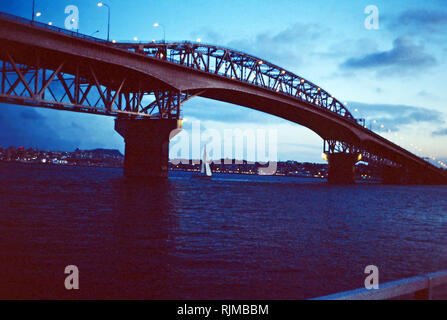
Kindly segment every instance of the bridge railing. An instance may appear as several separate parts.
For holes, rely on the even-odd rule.
[[[342,292],[316,298],[311,300],[377,300],[400,299],[433,300],[431,299],[447,299],[447,270],[437,272],[389,282],[379,285],[379,289],[371,289],[369,290],[365,288]]]

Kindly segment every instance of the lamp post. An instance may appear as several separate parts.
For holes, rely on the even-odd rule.
[[[100,2],[97,4],[99,8],[100,7],[105,6],[108,10],[108,26],[107,37],[107,41],[109,41],[110,31],[110,8],[107,4]]]
[[[32,22],[36,21],[35,20],[35,17],[39,17],[41,16],[41,12],[35,12],[35,0],[33,0],[32,9]]]
[[[76,28],[78,34],[79,32],[79,20],[77,23],[77,30]],[[76,22],[76,19],[72,18],[71,21],[71,22],[75,23],[73,22]]]
[[[163,31],[163,44],[165,41],[165,29],[164,25],[161,24],[157,22],[156,21],[153,25],[153,27],[162,27]]]
[[[360,113],[359,109],[355,108],[354,111],[359,114],[360,118],[356,119],[356,121],[364,127],[366,128],[366,118],[363,117],[361,111]]]

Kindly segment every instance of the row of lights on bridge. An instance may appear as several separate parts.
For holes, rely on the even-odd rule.
[[[434,156],[429,154],[428,158],[433,161],[435,162],[442,167],[447,169],[447,164],[440,160],[436,160],[438,159]],[[412,143],[408,144],[416,151],[421,153],[424,150],[417,145]],[[398,140],[404,141],[405,139],[396,132],[394,132],[394,136],[397,136],[395,137],[400,139]],[[385,125],[383,124],[379,124],[379,125],[381,129],[385,129]],[[373,125],[374,124],[378,124],[376,120],[372,120]],[[389,130],[388,128],[387,133],[392,134],[392,132],[390,128]],[[360,111],[356,108],[353,110],[357,113]],[[347,101],[343,104],[347,105]],[[366,128],[366,123],[365,126]]]
[[[100,2],[96,4],[99,7],[107,7],[108,11],[109,18],[108,19],[108,38],[107,40],[109,41],[110,21],[110,8],[106,3]],[[161,27],[163,31],[163,42],[165,42],[165,26],[158,22],[155,22],[152,26],[156,28]],[[42,11],[41,13],[40,11],[35,13],[35,17],[41,17],[42,15]],[[201,38],[197,38],[195,42],[202,42]],[[48,25],[52,26],[54,22],[50,21],[49,20]],[[136,35],[133,39],[134,41],[138,41],[138,37]],[[77,21],[73,17],[71,20],[73,22]],[[117,41],[112,39],[112,43],[116,43]],[[100,31],[96,30],[92,35]],[[156,40],[152,38],[152,42],[156,42]]]

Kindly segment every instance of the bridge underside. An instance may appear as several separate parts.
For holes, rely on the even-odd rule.
[[[147,167],[149,172],[146,176],[166,176],[167,154],[166,146],[169,141],[169,133],[178,128],[177,120],[181,119],[181,104],[195,96],[199,96],[231,103],[265,112],[305,126],[320,135],[325,142],[324,151],[328,156],[330,171],[330,183],[349,183],[353,181],[352,169],[360,154],[362,161],[384,167],[384,183],[447,183],[447,177],[441,170],[398,146],[361,126],[337,100],[315,85],[284,70],[259,59],[222,49],[189,44],[185,45],[172,44],[124,45],[118,47],[111,43],[89,41],[57,32],[7,20],[0,19],[0,102],[111,116],[117,117],[116,129],[124,137],[126,144],[126,176],[144,176],[141,170]],[[214,72],[210,61],[215,58]],[[145,160],[138,160],[138,155],[144,155]]]
[[[0,42],[1,83],[0,102],[80,112],[91,113],[100,115],[119,116],[150,117],[154,114],[162,118],[179,118],[180,104],[188,99],[188,95],[170,87],[159,80],[151,77],[143,77],[137,72],[133,72],[119,66],[111,68],[109,64],[93,61],[80,57],[60,54],[51,50],[39,50],[11,42]]]

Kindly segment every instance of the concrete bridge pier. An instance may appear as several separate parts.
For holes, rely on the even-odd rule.
[[[335,153],[327,155],[328,167],[328,184],[355,184],[355,165],[358,160],[358,154],[346,153]]]
[[[170,139],[176,135],[181,129],[181,120],[165,119],[145,119],[117,118],[115,121],[115,130],[125,139],[125,150],[124,175],[129,178],[136,178],[140,179],[151,178],[166,178],[168,175],[169,143]]]

